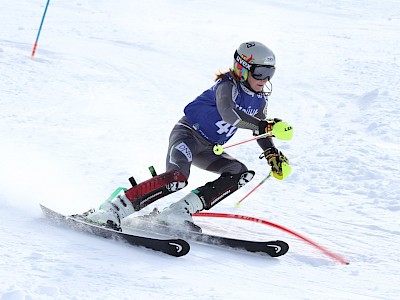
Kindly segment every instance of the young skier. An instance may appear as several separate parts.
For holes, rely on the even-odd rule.
[[[162,222],[175,226],[188,226],[188,229],[202,231],[199,227],[193,223],[192,215],[204,209],[208,210],[251,180],[255,173],[251,171],[241,162],[224,152],[220,156],[214,153],[213,148],[216,144],[223,145],[232,137],[238,128],[250,130],[255,135],[263,134],[272,130],[272,126],[281,121],[280,119],[266,119],[268,98],[272,90],[271,80],[275,71],[275,55],[270,49],[261,43],[253,41],[241,44],[235,52],[233,67],[229,72],[217,74],[216,83],[184,108],[184,115],[173,128],[170,135],[166,161],[166,172],[141,183],[129,189],[125,193],[102,205],[100,209],[90,211],[84,215],[89,220],[118,229],[123,218],[165,196],[181,189],[186,186],[192,164],[202,169],[221,174],[219,178],[192,191],[177,202],[172,204],[155,217],[157,221]],[[257,141],[275,177],[282,180],[282,163],[290,164],[283,153],[275,147],[271,137],[257,139]]]

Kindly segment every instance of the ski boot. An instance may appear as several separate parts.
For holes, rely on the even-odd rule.
[[[118,231],[121,231],[121,220],[134,212],[134,208],[130,200],[124,195],[119,195],[111,201],[105,203],[97,210],[92,209],[82,215],[84,218],[94,223],[98,223],[100,225],[105,226]]]
[[[172,226],[182,226],[184,229],[199,232],[201,232],[201,228],[193,222],[192,215],[204,209],[208,210],[212,207],[250,181],[254,176],[254,171],[245,171],[245,172],[238,174],[223,173],[219,178],[212,182],[209,182],[205,185],[196,189],[177,202],[172,204],[160,213],[155,219],[159,222]]]
[[[189,231],[202,232],[201,227],[193,223],[192,215],[204,209],[203,203],[195,193],[191,192],[190,193],[177,202],[172,204],[155,217],[157,222],[163,223],[169,226],[175,227],[179,226],[183,229]]]

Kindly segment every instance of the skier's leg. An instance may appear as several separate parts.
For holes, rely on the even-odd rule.
[[[197,143],[190,137],[183,139],[175,140],[171,138],[166,160],[166,172],[162,174],[158,175],[131,188],[125,192],[125,195],[133,205],[135,211],[137,211],[165,196],[175,192],[185,187],[190,174],[190,169],[192,162],[192,149],[195,149]],[[171,135],[175,136],[175,131],[173,131]]]
[[[202,159],[195,162],[197,166],[203,167],[207,170],[218,172],[224,171],[219,178],[200,187],[194,190],[177,202],[172,204],[160,213],[156,220],[169,224],[186,226],[193,230],[201,231],[200,227],[193,223],[192,215],[204,209],[208,210],[237,190],[249,182],[254,176],[254,172],[249,170],[240,162],[227,155],[215,159],[215,155],[209,154],[208,161],[212,160],[211,164],[207,165],[206,161]]]
[[[190,167],[192,163],[192,152],[191,148],[195,147],[196,143],[190,135],[184,134],[181,127],[175,126],[171,133],[170,139],[170,143],[167,156],[167,170],[166,172],[144,181],[129,189],[122,195],[120,195],[109,202],[105,203],[97,210],[93,210],[84,217],[90,220],[102,224],[106,224],[114,228],[119,228],[121,220],[136,211],[138,211],[157,200],[163,197],[179,190],[186,186],[190,171]]]

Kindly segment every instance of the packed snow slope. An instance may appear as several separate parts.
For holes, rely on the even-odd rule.
[[[31,52],[47,1],[20,0],[0,2],[0,299],[206,299],[399,299],[400,239],[399,217],[400,105],[400,7],[395,0],[338,1],[334,0],[265,1],[261,0],[187,1],[116,1],[94,0],[51,1],[34,59]],[[148,166],[153,165],[159,173],[163,172],[169,132],[183,113],[184,106],[213,84],[214,73],[228,69],[232,64],[234,51],[240,43],[251,40],[262,41],[276,53],[277,65],[269,107],[269,117],[281,117],[295,128],[292,141],[276,141],[276,145],[289,157],[293,174],[285,181],[269,180],[237,208],[233,205],[267,175],[269,170],[265,160],[259,160],[260,149],[255,142],[232,148],[228,152],[247,164],[257,175],[251,183],[211,210],[250,216],[274,222],[297,232],[350,261],[350,266],[337,263],[310,245],[283,231],[246,221],[204,218],[196,219],[206,232],[259,240],[282,239],[291,245],[289,254],[277,259],[192,244],[191,252],[184,257],[177,258],[76,232],[49,224],[40,213],[39,202],[66,214],[81,212],[100,205],[116,187],[129,185],[127,180],[132,174],[138,182],[149,178]],[[191,190],[218,177],[194,167],[187,188],[146,208],[145,213],[156,206],[163,208]],[[231,142],[251,138],[250,132],[241,130]]]

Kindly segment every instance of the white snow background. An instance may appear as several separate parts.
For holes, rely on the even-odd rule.
[[[399,171],[400,151],[400,6],[397,0],[331,0],[267,1],[261,0],[189,1],[175,0],[121,1],[87,0],[51,1],[34,59],[31,54],[46,2],[29,0],[2,1],[0,8],[0,299],[370,299],[399,299],[400,239],[399,217],[400,181]],[[132,174],[138,182],[149,178],[148,166],[154,165],[159,174],[163,171],[170,130],[183,113],[184,106],[213,84],[214,73],[228,69],[232,64],[234,51],[241,42],[259,40],[275,51],[277,64],[268,116],[281,118],[294,126],[294,138],[290,141],[275,141],[290,160],[294,173],[285,181],[269,180],[244,201],[240,209],[233,205],[267,175],[269,170],[266,161],[257,159],[261,151],[255,141],[228,150],[256,173],[255,180],[213,208],[213,212],[235,213],[268,220],[292,229],[350,261],[349,265],[340,264],[292,235],[260,224],[238,220],[197,218],[205,232],[258,240],[282,239],[290,244],[290,252],[278,259],[192,244],[190,254],[179,258],[51,225],[41,214],[39,202],[66,214],[79,213],[99,205],[119,186],[129,187],[128,179]],[[156,207],[163,208],[195,188],[218,177],[193,167],[188,187],[147,207],[145,213]],[[241,129],[231,142],[251,138],[250,132]]]

